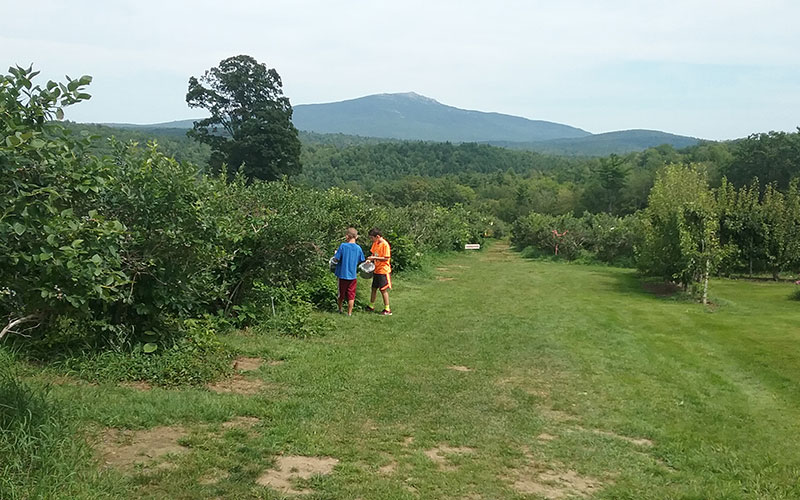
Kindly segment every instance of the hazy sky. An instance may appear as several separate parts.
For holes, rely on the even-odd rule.
[[[594,133],[635,128],[654,129],[709,139],[728,139],[771,130],[794,131],[800,123],[800,0],[656,0],[531,0],[527,1],[309,0],[276,1],[80,0],[2,0],[0,23],[0,72],[12,64],[33,65],[42,71],[43,80],[92,74],[91,101],[67,109],[67,118],[75,121],[153,123],[205,116],[184,104],[189,76],[198,76],[230,55],[248,54],[278,71],[292,105],[345,100],[376,93],[415,92],[459,108],[498,112],[572,125]]]

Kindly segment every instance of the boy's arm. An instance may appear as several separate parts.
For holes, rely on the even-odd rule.
[[[375,253],[371,256],[370,256],[368,260],[379,261],[386,261],[390,260],[390,250],[387,244],[384,246],[378,246],[377,251],[381,253],[385,253],[387,255],[379,255]]]

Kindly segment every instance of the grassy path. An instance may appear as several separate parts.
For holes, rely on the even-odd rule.
[[[92,496],[132,496],[159,498],[283,498],[288,488],[308,490],[305,498],[386,499],[602,498],[613,499],[800,498],[800,452],[795,444],[800,431],[800,310],[788,299],[789,285],[714,281],[712,291],[721,305],[712,312],[696,304],[661,298],[644,291],[631,270],[525,261],[498,243],[482,253],[458,255],[440,263],[432,279],[399,279],[392,294],[394,317],[358,313],[351,318],[335,316],[336,331],[322,339],[303,340],[236,334],[225,340],[247,355],[273,361],[242,377],[262,383],[252,395],[218,394],[202,389],[180,391],[62,385],[55,394],[80,408],[90,434],[97,435],[105,428],[180,430],[184,452],[158,459],[159,465],[103,472]],[[295,456],[338,460],[333,469],[306,479],[292,479],[283,489],[264,473],[282,467],[302,476],[303,467],[281,462]]]

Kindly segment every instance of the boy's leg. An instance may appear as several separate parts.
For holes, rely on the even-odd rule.
[[[370,303],[367,309],[370,311],[374,311],[374,304],[376,300],[377,292],[378,289],[373,287],[371,290]]]
[[[348,316],[351,316],[353,311],[354,303],[356,296],[357,282],[357,278],[348,282],[346,293],[346,298],[348,306],[348,310],[347,312]]]
[[[344,297],[342,287],[342,280],[338,278],[338,291],[337,302],[338,310],[341,314],[343,311],[342,309],[343,305],[343,301]]]
[[[384,309],[388,311],[390,311],[389,297],[388,288],[387,289],[381,290],[381,293],[385,307]]]

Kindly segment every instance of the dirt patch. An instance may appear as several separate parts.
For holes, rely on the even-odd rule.
[[[451,447],[446,445],[442,445],[425,451],[425,455],[442,468],[446,470],[454,470],[455,468],[448,461],[448,455],[460,455],[471,454],[475,452],[475,448],[465,447]]]
[[[246,429],[251,428],[255,426],[260,423],[260,419],[255,417],[243,416],[237,416],[230,420],[222,423],[222,428],[227,429]]]
[[[335,465],[339,463],[338,459],[327,457],[283,456],[279,456],[276,461],[276,468],[265,472],[256,480],[257,484],[288,494],[305,494],[312,493],[312,490],[302,488],[296,489],[293,483],[300,479],[308,479],[316,475],[326,475],[331,473]]]
[[[547,433],[542,433],[536,437],[541,441],[552,441],[558,439],[556,436],[551,435]]]
[[[396,461],[392,460],[390,462],[385,465],[381,466],[378,470],[378,473],[382,475],[389,475],[393,474],[396,470],[398,465]]]
[[[618,434],[613,432],[596,429],[592,429],[588,430],[587,429],[579,428],[581,430],[587,431],[599,435],[610,437],[617,439],[622,440],[635,445],[645,447],[650,447],[654,446],[654,442],[648,439],[644,438],[634,438]]]
[[[468,372],[472,371],[472,369],[465,366],[456,365],[452,366],[449,366],[448,369],[461,372]]]
[[[534,387],[534,383],[526,378],[514,376],[499,379],[495,382],[503,389],[517,389],[522,391],[529,395],[545,399],[549,397],[550,395],[548,391],[539,387]]]
[[[149,391],[152,389],[152,385],[150,383],[143,381],[130,381],[126,382],[121,382],[119,385],[122,387],[140,391]]]
[[[286,362],[283,360],[271,360],[267,362],[268,367],[269,366],[279,366],[284,364]]]
[[[361,425],[362,432],[366,433],[370,432],[374,432],[379,430],[379,427],[377,423],[371,419],[366,419]]]
[[[415,440],[414,437],[408,436],[406,437],[405,437],[403,441],[403,445],[404,447],[408,447],[413,444]]]
[[[229,472],[219,469],[215,468],[206,472],[202,477],[198,479],[198,484],[205,485],[213,485],[218,483],[223,480],[227,479],[229,476]]]
[[[182,427],[169,427],[163,426],[145,430],[135,431],[115,429],[107,429],[103,433],[97,447],[106,466],[121,468],[126,468],[138,463],[148,463],[170,454],[180,454],[188,452],[188,448],[178,444],[178,440],[186,436],[187,432]]]
[[[572,470],[561,470],[557,471],[531,462],[525,469],[516,472],[514,477],[509,478],[512,482],[512,487],[520,493],[528,495],[537,495],[550,500],[559,500],[574,497],[584,498],[592,495],[604,487],[604,483],[593,477],[583,476]]]
[[[258,370],[264,362],[262,358],[248,357],[238,357],[233,362],[233,366],[234,370],[245,372]]]
[[[560,472],[548,471],[539,473],[532,477],[520,478],[513,483],[513,488],[522,494],[535,494],[551,500],[558,500],[574,496],[585,497],[591,495],[603,486],[600,481],[582,476],[570,470]]]
[[[437,267],[436,270],[440,272],[446,272],[450,271],[450,268],[446,267]]]
[[[211,384],[206,387],[213,392],[220,393],[230,393],[246,395],[253,395],[258,393],[265,389],[266,385],[263,381],[256,379],[249,379],[239,375],[234,376],[234,377]]]
[[[450,277],[439,276],[435,278],[438,281],[452,281],[456,278]]]
[[[642,284],[642,288],[646,291],[660,297],[667,297],[675,294],[683,290],[681,286],[675,283],[663,282],[647,282]]]
[[[563,422],[567,422],[576,421],[577,417],[560,410],[550,409],[541,409],[540,411],[541,415],[547,419],[552,421]]]

